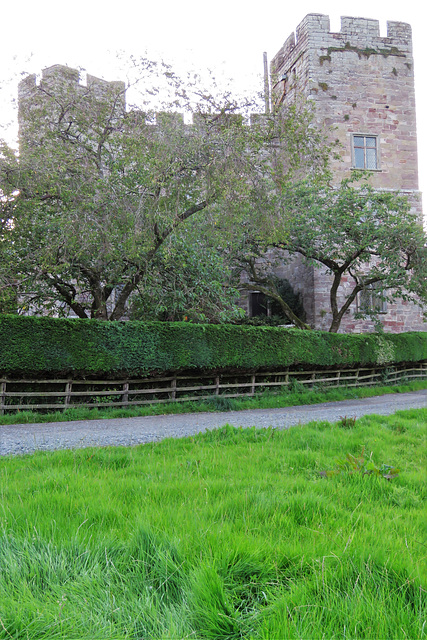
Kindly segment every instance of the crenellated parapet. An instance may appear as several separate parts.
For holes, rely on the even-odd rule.
[[[377,55],[384,57],[390,56],[403,58],[412,65],[412,32],[409,24],[391,21],[387,22],[387,37],[380,36],[379,20],[351,17],[341,17],[341,32],[331,32],[329,16],[321,14],[309,14],[304,19],[290,35],[272,60],[271,66],[273,75],[278,75],[289,71],[292,66],[297,62],[299,57],[310,51],[314,51],[325,60],[331,58],[331,54],[341,51],[368,58]]]
[[[108,92],[125,95],[125,83],[120,81],[115,81],[109,82],[89,74],[87,74],[85,85],[80,82],[80,70],[57,64],[42,70],[40,81],[38,83],[36,74],[32,74],[23,79],[19,84],[18,89],[18,93],[19,99],[31,97],[37,89],[49,92],[73,92],[77,95],[83,95],[89,88],[101,94]]]
[[[107,117],[111,123],[116,122],[123,117],[126,109],[126,98],[125,83],[118,81],[109,82],[88,74],[85,82],[82,82],[79,70],[62,65],[54,65],[43,70],[39,79],[34,73],[20,81],[18,88],[18,106],[19,138],[21,153],[44,141],[46,132],[60,125],[67,134],[78,135],[79,123],[84,120],[96,127],[96,122]]]
[[[21,133],[28,128],[29,121],[35,118],[27,116],[35,109],[40,109],[40,118],[36,118],[37,128],[57,118],[59,109],[66,110],[68,114],[78,115],[79,110],[86,114],[91,113],[95,121],[98,111],[102,110],[106,104],[114,104],[118,117],[125,117],[128,124],[134,126],[150,125],[154,127],[160,124],[172,127],[178,127],[184,124],[184,117],[183,113],[141,111],[134,109],[126,111],[126,87],[123,81],[107,81],[87,74],[85,82],[81,82],[80,70],[57,64],[43,70],[39,79],[36,74],[29,75],[20,82],[18,88],[19,122]],[[243,116],[236,114],[196,113],[192,114],[192,121],[185,120],[187,126],[213,123],[220,118],[222,126],[226,122],[243,123]],[[249,124],[258,123],[267,116],[260,114],[252,114],[249,119]]]

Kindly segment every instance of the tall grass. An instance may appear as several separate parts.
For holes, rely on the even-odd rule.
[[[224,428],[185,439],[164,441],[130,448],[100,448],[52,452],[0,459],[0,639],[124,639],[195,638],[199,639],[364,638],[426,638],[426,521],[424,507],[427,491],[425,480],[427,409],[399,412],[393,416],[368,416],[350,424],[315,423],[289,430]],[[339,467],[347,452],[358,457],[364,447],[366,461],[399,467],[399,475],[389,482],[380,476],[344,471],[326,479],[321,472]]]

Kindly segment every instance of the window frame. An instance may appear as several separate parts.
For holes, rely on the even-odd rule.
[[[377,171],[381,171],[380,154],[379,135],[371,133],[351,133],[351,147],[352,169],[362,171],[369,171],[373,172]],[[375,148],[376,160],[376,164],[375,168],[367,168],[367,155],[366,153],[367,149],[372,149]],[[363,149],[364,153],[364,166],[362,167],[356,166],[356,149]],[[366,142],[369,137],[375,140],[375,147],[368,146]],[[364,142],[363,147],[359,146],[356,146],[356,138],[363,138]]]
[[[376,290],[380,288],[380,282],[374,282],[374,283],[364,286],[362,290],[357,293],[356,300],[356,312],[361,314],[368,315],[373,313],[378,314],[388,314],[388,309],[387,300],[379,297],[376,293]],[[363,276],[360,280],[363,285]]]

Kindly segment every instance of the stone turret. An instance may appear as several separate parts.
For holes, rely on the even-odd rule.
[[[380,36],[379,21],[370,19],[349,17],[341,17],[341,30],[337,33],[331,32],[329,17],[321,14],[308,14],[286,41],[271,61],[272,101],[276,108],[289,104],[301,94],[313,102],[316,122],[331,140],[339,139],[341,160],[330,159],[336,183],[360,170],[368,170],[372,187],[381,190],[401,190],[407,197],[422,221],[422,207],[418,184],[417,144],[412,37],[410,25],[400,22],[387,22],[387,37]],[[302,297],[308,321],[315,328],[326,329],[330,322],[329,307],[330,275],[321,270],[310,267],[297,258],[289,267],[284,267],[281,276],[286,277]],[[397,301],[389,304],[382,318],[385,331],[427,330],[420,309],[413,304],[403,301]],[[374,330],[373,322],[355,319],[356,303],[343,318],[340,330],[351,332]]]
[[[341,17],[341,32],[331,33],[328,15],[310,14],[297,26],[296,35],[292,33],[271,62],[274,90],[273,101],[277,104],[290,102],[298,91],[314,100],[318,122],[334,128],[334,135],[341,143],[343,164],[335,166],[337,178],[344,177],[350,168],[365,168],[372,171],[372,185],[378,188],[401,189],[410,192],[418,192],[417,144],[411,26],[401,22],[387,22],[387,37],[380,36],[379,21],[370,19]]]
[[[126,110],[125,83],[118,81],[109,82],[88,74],[86,84],[80,83],[80,72],[76,69],[61,65],[54,65],[43,70],[39,83],[35,74],[31,74],[22,80],[18,87],[18,106],[19,140],[21,154],[36,142],[42,139],[45,131],[60,119],[65,122],[77,120],[81,117],[91,118],[95,121],[102,109],[112,109],[112,118],[121,118]]]

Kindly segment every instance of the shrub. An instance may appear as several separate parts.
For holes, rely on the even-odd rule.
[[[420,361],[427,359],[427,333],[342,335],[316,331],[309,332],[277,327],[260,327],[225,325],[195,325],[183,322],[169,323],[117,322],[111,323],[95,320],[59,319],[5,315],[0,317],[0,371],[4,375],[78,375],[145,376],[152,373],[190,370],[209,371],[238,371],[273,370],[289,366],[298,367],[345,367]]]

